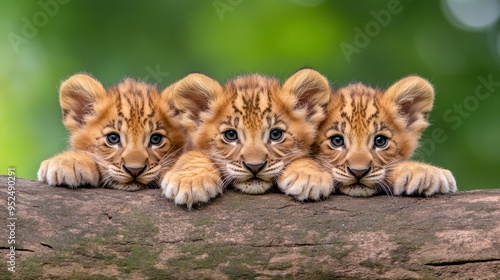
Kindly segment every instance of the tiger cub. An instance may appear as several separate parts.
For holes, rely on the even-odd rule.
[[[172,165],[178,151],[183,147],[184,139],[177,122],[173,118],[174,112],[168,110],[171,96],[159,93],[155,86],[128,79],[106,90],[99,81],[86,74],[76,74],[63,82],[60,88],[60,102],[63,114],[63,123],[70,132],[71,150],[59,154],[47,160],[43,161],[38,172],[38,179],[51,185],[61,185],[71,188],[82,186],[103,186],[128,191],[133,191],[150,187],[157,187],[162,170]]]
[[[327,109],[327,118],[319,127],[316,151],[320,160],[328,167],[334,178],[336,190],[351,196],[369,196],[379,193],[415,195],[431,195],[437,193],[455,192],[457,188],[455,180],[450,171],[426,164],[409,160],[417,146],[422,132],[428,125],[428,115],[432,108],[434,96],[433,87],[429,82],[417,76],[411,76],[400,80],[384,92],[359,84],[352,84],[334,92]]]
[[[314,70],[303,69],[288,78],[282,87],[277,79],[256,74],[239,76],[228,81],[223,87],[216,81],[202,74],[191,74],[173,85],[170,89],[173,93],[173,106],[180,114],[181,124],[188,135],[191,151],[185,152],[170,171],[166,173],[161,184],[163,195],[178,204],[191,208],[193,204],[207,201],[221,193],[226,185],[231,185],[236,189],[244,193],[253,194],[265,193],[274,185],[289,163],[308,156],[316,134],[317,125],[324,119],[326,106],[330,97],[330,88],[327,79]],[[332,188],[327,179],[320,181],[323,191],[320,195],[328,195]]]

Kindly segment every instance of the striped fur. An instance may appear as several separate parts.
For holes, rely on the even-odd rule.
[[[60,99],[63,115],[63,122],[70,132],[71,149],[43,162],[38,173],[38,179],[52,185],[65,185],[71,188],[87,185],[96,186],[103,185],[107,187],[129,191],[158,186],[158,180],[163,170],[172,165],[177,153],[185,142],[176,122],[163,104],[169,104],[170,96],[160,94],[155,86],[125,78],[122,83],[105,90],[99,82],[86,74],[76,74],[61,84]],[[110,142],[111,137],[119,137],[117,143]]]
[[[336,190],[351,196],[370,196],[378,193],[399,194],[424,194],[429,195],[439,192],[443,193],[457,190],[455,180],[449,171],[421,163],[409,161],[417,145],[422,132],[428,125],[428,114],[432,107],[434,95],[432,86],[425,80],[419,77],[413,76],[398,81],[386,91],[371,88],[361,84],[352,84],[334,92],[330,101],[326,120],[320,126],[315,149],[321,162],[330,169],[335,181]]]
[[[324,109],[330,97],[328,81],[316,71],[305,69],[293,75],[281,86],[277,79],[256,74],[239,76],[229,80],[223,88],[209,78],[200,74],[193,74],[180,81],[173,89],[174,102],[177,109],[183,117],[181,122],[190,135],[193,151],[185,153],[171,171],[167,173],[162,183],[163,194],[177,203],[190,206],[197,202],[205,202],[223,191],[223,186],[230,185],[244,193],[255,194],[265,193],[273,186],[287,164],[294,160],[309,154],[310,147],[314,141],[316,125],[324,118]],[[189,172],[188,167],[196,172]],[[205,163],[202,168],[201,162]]]

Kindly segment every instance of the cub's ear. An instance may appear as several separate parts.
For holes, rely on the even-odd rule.
[[[211,104],[216,99],[218,94],[223,91],[221,85],[215,80],[205,75],[197,73],[189,74],[189,75],[167,88],[162,94],[163,96],[167,90],[170,94],[171,104],[171,108],[179,114],[181,123],[189,132],[193,132],[198,126],[201,121],[201,117],[202,113],[209,111]]]
[[[178,122],[179,115],[179,111],[175,108],[173,98],[173,89],[176,83],[174,83],[165,88],[161,93],[160,104],[160,109],[168,116],[173,119],[176,119]]]
[[[317,126],[326,116],[325,109],[330,99],[331,91],[328,80],[317,71],[310,69],[303,69],[298,71],[288,78],[283,85],[283,92],[286,94],[291,94],[293,98],[293,108],[296,110],[300,110],[305,112],[305,116],[307,120]]]
[[[400,80],[391,86],[385,93],[385,98],[387,98],[389,103],[396,104],[400,115],[406,118],[407,122],[407,130],[411,132],[420,134],[429,125],[428,120],[428,115],[432,108],[434,97],[434,91],[432,85],[426,80],[417,76],[410,76]]]
[[[100,82],[96,80],[88,74],[76,74],[63,82],[60,87],[60,102],[63,114],[63,122],[70,132],[72,132],[83,126],[86,121],[86,117],[94,113],[94,105],[100,97],[105,96],[106,92],[104,88]]]

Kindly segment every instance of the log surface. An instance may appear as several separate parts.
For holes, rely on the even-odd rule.
[[[500,190],[486,190],[462,192],[450,195],[440,195],[429,198],[379,196],[368,198],[354,198],[335,194],[324,201],[312,203],[299,203],[282,194],[246,195],[230,191],[205,206],[189,211],[161,197],[158,189],[129,192],[99,188],[70,189],[51,187],[38,182],[17,178],[15,195],[16,201],[15,218],[16,264],[15,273],[10,272],[5,260],[0,265],[0,278],[25,279],[211,279],[259,279],[282,278],[309,279],[399,279],[404,278],[427,279],[500,279]],[[1,212],[0,245],[4,260],[10,252],[7,201],[7,177],[1,175],[0,182],[3,205]]]

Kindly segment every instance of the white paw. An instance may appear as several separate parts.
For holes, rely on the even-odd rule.
[[[173,200],[175,204],[181,205],[185,205],[189,208],[191,208],[193,204],[200,203],[204,203],[215,197],[223,192],[222,182],[220,178],[219,172],[205,173],[183,172],[176,172],[172,170],[166,173],[161,183],[162,193],[166,198]]]
[[[100,178],[100,174],[96,163],[89,157],[83,153],[71,152],[66,152],[44,161],[43,161],[37,174],[38,176],[38,180],[54,186],[60,185],[64,185],[70,188],[75,188],[79,186],[85,185],[98,186]]]
[[[393,192],[395,195],[399,195],[403,194],[412,195],[416,194],[429,196],[438,193],[448,193],[457,191],[457,187],[455,179],[451,172],[448,170],[424,164],[415,163],[411,164],[402,164],[394,169],[392,176],[393,180]]]
[[[333,190],[333,177],[330,172],[320,168],[320,169],[313,170],[306,168],[302,170],[294,168],[289,168],[287,167],[278,181],[278,186],[285,194],[293,196],[296,199],[300,201],[307,200],[319,200],[330,195]]]

